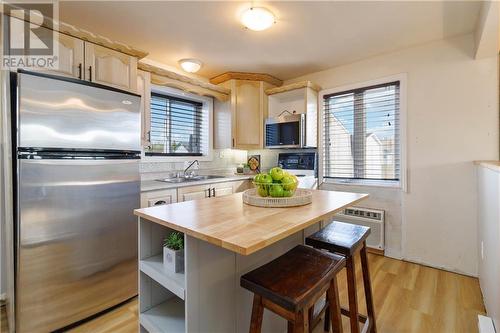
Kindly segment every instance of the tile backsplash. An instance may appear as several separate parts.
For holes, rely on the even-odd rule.
[[[281,152],[292,152],[297,150],[283,150],[275,149],[249,150],[251,151],[228,149],[213,149],[213,161],[201,161],[199,171],[202,174],[212,173],[223,174],[232,174],[236,171],[236,167],[241,164],[246,162],[248,155],[261,155],[261,169],[266,170],[276,166],[278,161],[278,154]],[[146,161],[142,160],[140,166],[141,179],[145,180],[156,179],[169,173],[173,173],[185,170],[184,162],[174,162]],[[192,157],[192,160],[197,159]]]

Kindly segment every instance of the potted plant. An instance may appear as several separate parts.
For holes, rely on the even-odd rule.
[[[164,240],[163,255],[163,262],[166,269],[173,272],[178,273],[184,271],[184,238],[182,233],[174,231],[167,236]]]

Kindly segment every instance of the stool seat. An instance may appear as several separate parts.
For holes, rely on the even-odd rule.
[[[308,246],[298,245],[283,255],[260,267],[242,276],[240,282],[241,286],[273,302],[290,311],[297,311],[304,307],[320,290],[324,286],[329,283],[345,265],[345,258],[341,256],[307,247]]]
[[[363,243],[370,234],[370,228],[364,226],[334,221],[319,231],[306,238],[306,244],[318,248],[324,249],[331,252],[340,253],[347,256],[352,256],[355,252]]]

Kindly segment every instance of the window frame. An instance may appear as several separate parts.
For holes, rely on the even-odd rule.
[[[203,155],[146,155],[147,150],[143,147],[142,154],[142,160],[148,162],[182,162],[195,160],[204,161],[213,161],[213,98],[190,93],[176,88],[161,86],[152,84],[149,94],[157,94],[170,96],[181,99],[202,103],[202,112],[207,113],[209,122],[208,127],[208,147],[206,152],[202,152]],[[145,134],[150,130],[150,108],[148,105],[147,110],[144,110],[146,119],[145,122]]]
[[[320,185],[324,183],[330,184],[360,186],[379,187],[398,188],[406,192],[407,188],[407,169],[406,126],[407,102],[406,97],[407,81],[407,77],[406,73],[402,73],[394,75],[347,85],[339,86],[333,88],[321,90],[318,95],[319,112],[318,123],[318,149],[319,153],[318,164],[318,181]],[[345,179],[325,178],[324,175],[324,119],[325,110],[324,105],[324,97],[330,95],[348,91],[362,89],[391,83],[399,80],[399,117],[400,135],[399,139],[400,145],[400,177],[399,181],[389,180],[355,179]]]

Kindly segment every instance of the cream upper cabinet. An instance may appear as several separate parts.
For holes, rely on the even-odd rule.
[[[249,149],[254,148],[258,149],[263,147],[263,120],[264,114],[262,104],[262,90],[261,88],[262,82],[242,80],[235,80],[234,85],[235,97],[233,116],[233,144],[235,148],[242,148]]]
[[[84,41],[74,37],[68,35],[62,34],[58,34],[57,42],[58,58],[58,68],[56,71],[61,74],[76,78],[83,79],[84,53]]]
[[[264,122],[267,115],[267,97],[264,91],[273,85],[263,81],[241,80],[232,79],[223,83],[220,85],[231,89],[231,100],[228,105],[221,103],[215,106],[215,135],[215,148],[259,149],[263,148],[264,140]],[[228,109],[230,109],[231,117],[231,137],[229,141],[227,135]]]
[[[111,49],[94,44],[85,42],[85,79],[97,83],[135,92],[137,91],[137,58]]]

